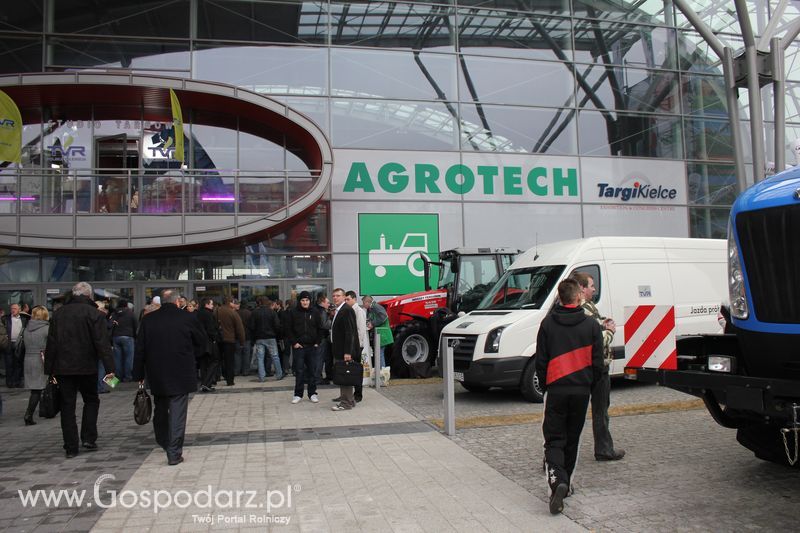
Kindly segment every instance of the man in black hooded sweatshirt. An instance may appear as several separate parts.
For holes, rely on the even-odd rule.
[[[318,403],[319,399],[316,393],[316,377],[318,365],[318,348],[322,335],[322,331],[318,314],[311,307],[311,296],[309,292],[303,290],[298,297],[297,306],[289,311],[286,336],[287,341],[292,348],[294,371],[296,381],[292,403],[297,405],[302,399],[305,384],[311,402]]]
[[[571,478],[576,465],[580,437],[584,424],[591,391],[592,383],[600,379],[603,369],[603,349],[602,330],[597,321],[586,315],[580,305],[580,286],[575,280],[567,279],[558,284],[558,292],[560,304],[542,321],[537,338],[536,369],[539,380],[545,390],[545,407],[542,428],[544,439],[545,471],[549,488],[551,492],[549,508],[552,515],[563,512],[563,500],[570,489]]]

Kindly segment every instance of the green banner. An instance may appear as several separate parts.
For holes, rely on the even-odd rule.
[[[424,264],[421,254],[433,261],[438,261],[439,253],[439,227],[438,214],[373,214],[361,213],[359,217],[359,258],[360,294],[393,295],[410,293],[424,290]],[[436,277],[438,270],[434,267],[432,277]]]

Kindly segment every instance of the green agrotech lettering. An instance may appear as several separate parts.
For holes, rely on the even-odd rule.
[[[443,174],[436,165],[421,163],[413,165],[413,174],[402,164],[394,162],[385,163],[379,169],[375,180],[364,162],[352,162],[343,190],[345,192],[363,191],[371,193],[376,191],[376,184],[383,191],[389,193],[401,193],[412,187],[414,192],[421,194],[441,194],[443,187],[455,194],[467,194],[477,187],[486,195],[503,194],[509,196],[522,196],[526,189],[536,196],[578,196],[578,183],[577,170],[573,168],[557,168],[535,167],[525,173],[522,166],[478,166],[474,169],[466,165],[456,164],[446,169]]]

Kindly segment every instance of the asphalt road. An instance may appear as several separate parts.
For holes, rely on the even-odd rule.
[[[618,381],[612,387],[612,408],[628,414],[612,417],[611,428],[617,447],[626,449],[627,456],[620,462],[595,462],[590,421],[585,428],[575,479],[576,493],[566,500],[565,514],[579,524],[597,531],[796,531],[800,498],[800,469],[791,469],[760,461],[735,441],[735,431],[719,427],[703,409],[687,403],[692,397],[661,387]],[[456,417],[468,427],[457,431],[454,441],[530,492],[531,496],[546,505],[546,491],[542,468],[542,435],[536,418],[541,412],[541,404],[527,404],[517,392],[499,390],[476,394],[468,392],[456,385]],[[442,417],[442,383],[396,384],[382,390],[384,394],[420,418],[429,421]],[[660,412],[647,412],[656,404]]]

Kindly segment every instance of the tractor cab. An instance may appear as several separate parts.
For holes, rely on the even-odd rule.
[[[447,307],[451,313],[456,314],[462,312],[467,313],[475,309],[489,290],[513,261],[519,250],[508,248],[458,248],[440,252],[440,260],[435,262],[423,258],[424,268],[425,290],[429,292],[432,288],[430,281],[430,265],[439,266],[439,274],[436,288],[447,292]]]

